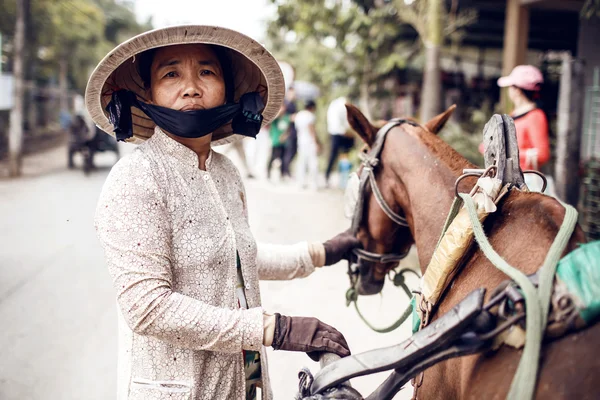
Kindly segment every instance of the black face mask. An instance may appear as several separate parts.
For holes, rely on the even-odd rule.
[[[133,131],[131,107],[136,106],[155,122],[157,126],[170,133],[184,138],[199,138],[207,135],[231,121],[234,133],[255,138],[260,129],[263,119],[262,113],[264,106],[261,96],[256,92],[246,93],[240,99],[239,103],[229,103],[209,109],[185,111],[180,111],[160,106],[148,104],[138,100],[134,92],[127,90],[114,91],[111,100],[105,109],[109,114],[109,119],[113,126],[117,140],[122,141],[133,136]]]

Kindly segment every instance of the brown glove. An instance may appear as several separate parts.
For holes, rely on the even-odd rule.
[[[337,235],[323,244],[325,251],[325,266],[332,265],[343,259],[349,259],[351,256],[351,252],[354,248],[361,247],[361,243],[352,233],[350,229]]]
[[[311,359],[315,361],[319,360],[320,353],[325,352],[337,354],[341,357],[345,357],[351,354],[347,343],[344,337],[339,331],[315,318],[309,317],[288,317],[275,313],[275,322],[274,335],[272,345],[273,349],[280,350],[306,352]]]

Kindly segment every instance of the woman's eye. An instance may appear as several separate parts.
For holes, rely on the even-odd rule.
[[[172,78],[177,76],[176,72],[175,71],[171,71],[171,72],[166,73],[164,77]]]
[[[209,75],[214,73],[210,70],[203,70],[199,73],[202,75]]]

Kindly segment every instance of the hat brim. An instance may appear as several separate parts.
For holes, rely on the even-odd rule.
[[[514,81],[512,80],[510,76],[505,76],[507,77],[502,77],[497,80],[497,85],[500,87],[509,87],[514,85]]]
[[[284,97],[284,82],[282,73],[276,60],[265,48],[253,39],[238,32],[221,27],[196,25],[186,25],[157,29],[136,36],[113,49],[98,65],[91,75],[85,92],[85,103],[92,119],[99,128],[114,136],[114,127],[109,121],[105,108],[111,99],[113,91],[125,88],[136,93],[140,99],[144,101],[146,91],[138,71],[135,56],[147,50],[173,45],[188,44],[205,44],[221,46],[229,50],[233,70],[234,101],[238,101],[243,94],[256,91],[261,95],[265,104],[263,115],[263,125],[269,124],[277,114]],[[147,139],[154,133],[155,123],[139,109],[132,107],[133,129],[133,137],[128,142],[138,143]],[[226,144],[243,137],[234,133],[229,123],[214,131],[212,139],[213,145]]]

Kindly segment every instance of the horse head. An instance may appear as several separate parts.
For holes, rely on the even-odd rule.
[[[365,158],[358,172],[364,181],[363,169],[371,168],[373,177],[367,182],[362,182],[357,195],[359,200],[355,206],[353,227],[363,246],[364,254],[358,258],[358,280],[355,287],[360,295],[378,294],[382,289],[388,272],[398,265],[398,260],[407,253],[414,242],[413,232],[411,228],[412,216],[410,212],[410,202],[407,190],[397,168],[399,162],[397,148],[400,144],[397,139],[401,135],[408,135],[403,123],[392,127],[386,137],[381,137],[387,121],[373,124],[355,107],[347,103],[347,115],[349,123],[366,144],[363,150]],[[412,130],[419,130],[421,135],[435,135],[441,130],[454,111],[455,105],[425,124],[420,125],[410,118],[404,120],[410,124]],[[378,147],[377,154],[373,154],[374,145]],[[385,210],[386,204],[390,210]]]

